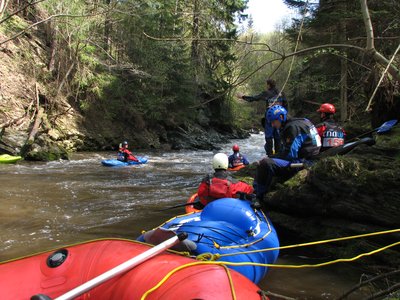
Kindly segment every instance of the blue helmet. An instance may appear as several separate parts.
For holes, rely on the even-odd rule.
[[[275,120],[278,120],[282,122],[286,122],[287,118],[287,111],[283,106],[279,105],[275,105],[271,107],[270,107],[267,112],[266,115],[268,121],[271,122]]]
[[[128,143],[129,142],[125,141],[121,144],[124,145],[128,145]]]

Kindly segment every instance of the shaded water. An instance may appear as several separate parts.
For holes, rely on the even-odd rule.
[[[116,153],[78,153],[73,155],[71,160],[45,163],[32,163],[24,162],[14,165],[0,165],[0,261],[91,239],[110,237],[136,238],[143,229],[147,230],[153,228],[172,216],[182,213],[183,209],[159,212],[155,210],[185,202],[188,197],[195,192],[199,183],[206,173],[211,172],[212,151],[172,151],[164,152],[134,153],[138,155],[147,155],[150,161],[147,165],[118,168],[101,167],[100,160],[114,157]],[[342,265],[338,267],[321,269],[293,270],[273,269],[260,285],[264,289],[290,296],[295,296],[305,299],[333,299],[357,283],[359,276],[358,271]],[[260,159],[263,155],[263,135],[254,135],[248,139],[236,141],[251,162]],[[308,262],[295,257],[283,257],[277,262],[282,264],[289,263],[303,264]],[[220,146],[225,153],[229,153],[232,144]]]

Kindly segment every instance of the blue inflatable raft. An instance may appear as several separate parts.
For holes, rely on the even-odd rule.
[[[136,157],[139,161],[138,162],[134,161],[125,162],[115,159],[104,160],[100,162],[105,166],[112,167],[119,167],[133,165],[146,164],[148,161],[148,159],[149,158],[136,156]]]
[[[188,234],[188,239],[175,250],[189,251],[194,255],[198,255],[206,253],[217,254],[222,255],[216,260],[221,261],[240,263],[243,262],[249,262],[269,264],[273,264],[278,257],[279,250],[275,250],[250,253],[241,253],[244,252],[262,249],[279,247],[279,242],[276,231],[270,221],[261,210],[255,210],[250,207],[250,202],[242,200],[228,198],[224,198],[212,202],[205,207],[203,211],[174,217],[156,228],[140,236],[137,240],[153,244],[157,244],[170,237],[170,234],[185,232]],[[241,273],[254,282],[257,283],[267,274],[267,267],[245,265],[247,266],[232,266],[231,268]]]

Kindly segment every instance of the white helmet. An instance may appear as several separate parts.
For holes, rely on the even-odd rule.
[[[226,154],[222,153],[218,153],[214,155],[212,163],[213,167],[213,169],[221,169],[226,170],[228,167],[228,157]]]

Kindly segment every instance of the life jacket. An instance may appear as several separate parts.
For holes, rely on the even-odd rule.
[[[212,200],[223,198],[232,198],[233,196],[231,186],[232,183],[227,179],[223,179],[215,177],[209,179],[207,183],[208,185],[208,193],[207,197],[214,199]]]
[[[234,158],[232,163],[232,167],[236,167],[242,165],[243,165],[243,157],[240,153],[237,155],[234,154]]]
[[[209,175],[203,181],[199,187],[198,194],[201,202],[204,206],[213,201],[218,199],[225,198],[233,198],[234,196],[233,187],[233,183],[229,179],[223,178],[214,177]]]
[[[319,126],[317,127],[322,127],[322,146],[321,150],[325,150],[329,148],[340,146],[344,144],[345,137],[345,133],[343,128],[334,122],[326,122],[328,121],[324,122]]]
[[[117,154],[117,160],[121,161],[125,161],[125,154],[122,148],[120,148]]]
[[[280,132],[281,136],[282,143],[282,147],[276,158],[280,158],[291,161],[297,159],[310,159],[315,156],[318,155],[321,147],[321,139],[316,128],[308,119],[302,118],[289,118]]]

